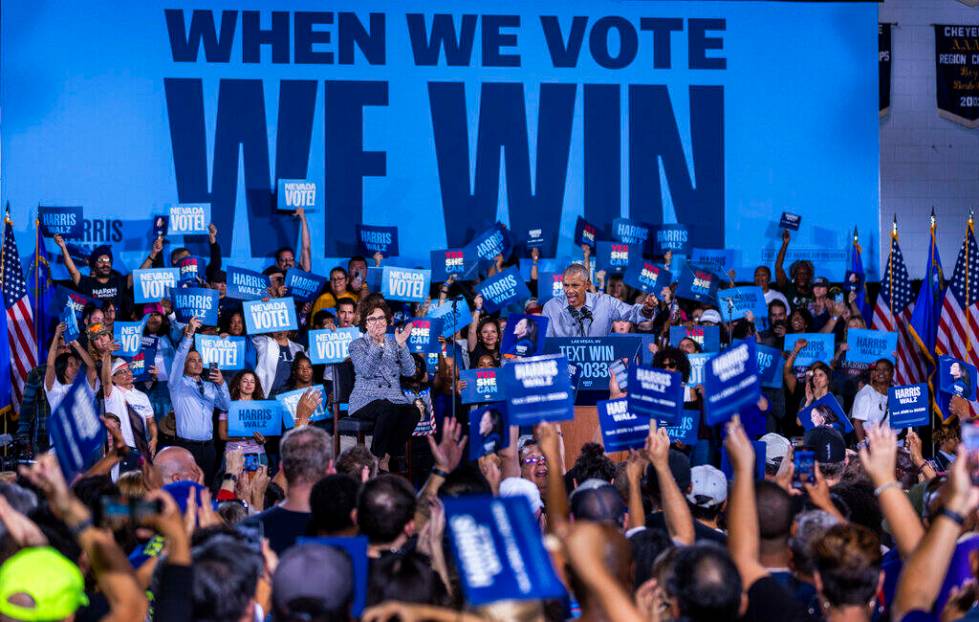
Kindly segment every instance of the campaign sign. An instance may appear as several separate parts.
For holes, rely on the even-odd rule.
[[[134,303],[151,303],[158,302],[168,295],[168,290],[176,288],[180,277],[180,270],[176,268],[159,268],[155,269],[133,270]]]
[[[409,320],[412,325],[412,330],[410,334],[406,345],[409,351],[413,353],[423,353],[436,352],[440,351],[440,343],[438,339],[442,332],[442,320],[425,317],[416,317]]]
[[[232,400],[227,415],[227,433],[229,437],[239,437],[252,438],[256,432],[266,437],[282,435],[282,408],[279,402],[275,400]]]
[[[700,412],[696,410],[683,410],[680,416],[674,424],[666,424],[662,421],[657,424],[666,429],[671,442],[680,442],[688,446],[697,445],[700,419]]]
[[[597,243],[597,228],[583,218],[579,216],[576,222],[574,237],[574,246],[579,247],[584,244],[589,246],[594,249]]]
[[[453,305],[453,299],[448,299],[441,304],[437,305],[433,304],[426,317],[430,319],[442,319],[442,328],[441,335],[445,337],[451,338],[453,334],[468,327],[471,322],[471,311],[469,306],[464,297],[460,296],[455,299],[455,305]]]
[[[805,340],[807,344],[798,354],[794,363],[794,367],[807,367],[818,361],[830,365],[834,352],[834,335],[830,333],[791,333],[784,336],[784,351],[791,352],[794,348],[796,341]]]
[[[501,254],[505,256],[509,253],[510,247],[509,233],[504,225],[498,222],[494,226],[480,234],[466,246],[466,250],[473,256],[479,260],[487,262],[493,262],[496,256]]]
[[[663,255],[668,251],[672,251],[674,255],[679,254],[687,254],[690,247],[690,235],[688,229],[685,225],[677,224],[664,224],[656,227],[654,242],[654,254],[659,255]]]
[[[97,308],[101,308],[102,304],[98,299],[91,298],[62,286],[58,285],[56,289],[56,308],[69,307],[76,313],[76,319],[80,321],[82,318],[85,306],[91,304]]]
[[[538,282],[538,303],[542,305],[552,298],[559,297],[564,295],[563,286],[563,272],[540,272]]]
[[[358,253],[366,257],[371,257],[378,252],[386,257],[399,256],[398,231],[397,226],[383,226],[359,224],[355,226],[358,245]]]
[[[299,208],[303,208],[305,212],[312,212],[316,210],[317,192],[317,185],[314,181],[306,179],[279,179],[277,185],[277,200],[276,207],[279,211],[296,212]]]
[[[834,427],[844,435],[853,431],[853,427],[838,401],[831,392],[799,411],[798,419],[806,432],[817,426],[827,426]]]
[[[314,300],[323,289],[328,280],[326,277],[311,273],[295,268],[289,268],[286,273],[284,284],[287,289],[287,293],[300,302],[306,302]]]
[[[63,339],[65,344],[69,344],[74,341],[77,341],[80,337],[80,331],[78,319],[74,309],[69,305],[62,307],[59,317],[59,321],[65,325],[65,329],[63,333]]]
[[[488,313],[493,313],[513,303],[525,301],[531,296],[530,292],[516,267],[510,267],[483,281],[476,288],[476,292],[483,296],[483,308]]]
[[[939,390],[947,394],[961,397],[969,401],[976,401],[977,368],[974,366],[949,356],[940,356],[939,361]]]
[[[353,574],[353,598],[350,608],[350,614],[353,619],[359,619],[366,607],[367,597],[369,568],[370,560],[367,553],[368,547],[368,540],[366,536],[345,536],[329,537],[319,536],[315,537],[301,536],[296,540],[299,545],[312,543],[330,547],[344,552],[351,562]]]
[[[310,388],[304,388],[277,394],[276,399],[281,406],[282,424],[286,429],[292,429],[295,425],[295,420],[297,408],[299,402],[305,392],[311,390],[319,391],[322,399],[321,404],[318,406],[310,420],[312,422],[323,420],[329,418],[326,408],[327,402],[327,393],[322,385],[314,385]]]
[[[502,355],[522,357],[539,355],[543,353],[545,337],[549,320],[545,316],[516,314],[510,314],[507,318],[506,328],[502,339],[500,351]]]
[[[756,327],[760,329],[767,328],[768,309],[764,294],[761,288],[756,286],[742,286],[718,290],[717,297],[719,311],[724,322],[731,322],[745,317],[749,311],[753,314]]]
[[[166,237],[168,230],[168,216],[164,215],[155,215],[153,218],[153,225],[152,234],[154,238]]]
[[[133,377],[133,382],[143,382],[153,379],[149,373],[149,366],[152,365],[155,358],[155,344],[151,354],[144,349],[134,356],[127,359],[127,363]]]
[[[698,354],[686,355],[691,368],[690,374],[686,384],[691,387],[704,384],[705,373],[705,369],[708,361],[715,355],[711,353],[700,353]]]
[[[105,427],[99,418],[99,412],[94,393],[88,385],[86,374],[78,373],[70,389],[48,418],[48,430],[51,441],[66,481],[71,482],[77,474],[85,471],[99,460],[99,449],[105,441],[106,433]]]
[[[573,419],[573,396],[568,369],[568,359],[562,355],[542,355],[542,356],[514,359],[503,367],[499,376],[508,402],[508,411],[512,425],[532,425],[542,421],[557,421]]]
[[[219,293],[215,290],[203,288],[180,288],[172,291],[173,307],[179,322],[184,323],[189,322],[191,317],[197,317],[204,326],[216,326],[218,322]]]
[[[609,400],[601,400],[597,402],[597,409],[603,444],[606,452],[622,451],[642,448],[648,435],[650,426],[650,420],[648,416],[639,414],[632,410],[629,399],[624,398]]]
[[[244,368],[244,364],[246,345],[246,338],[233,336],[223,337],[215,335],[209,335],[195,334],[195,349],[200,355],[205,368],[216,362],[220,371],[240,370]]]
[[[256,300],[270,296],[269,289],[271,285],[269,277],[259,272],[233,266],[228,266],[226,270],[226,297],[243,301],[250,300]]]
[[[754,470],[754,476],[755,480],[761,480],[765,479],[766,445],[763,441],[751,441],[754,448],[755,463]],[[726,447],[722,446],[721,457],[721,470],[729,482],[734,480],[735,476],[729,454]]]
[[[871,364],[881,359],[885,359],[894,364],[894,353],[897,349],[898,334],[894,332],[851,328],[847,330],[847,346],[846,359],[850,362]]]
[[[454,249],[434,250],[430,252],[431,277],[434,282],[446,282],[451,275],[455,275],[457,280],[466,280],[468,274],[475,265],[475,261],[467,255],[465,249],[455,248]]]
[[[670,345],[674,347],[679,347],[680,342],[687,337],[699,344],[702,352],[717,352],[720,348],[720,326],[693,326],[689,327],[681,326],[674,326],[670,328],[669,339]]]
[[[613,219],[612,226],[612,235],[615,240],[629,244],[634,245],[637,250],[641,252],[649,237],[649,226],[638,221],[621,217]]]
[[[59,235],[66,239],[83,239],[84,231],[83,208],[79,206],[72,207],[38,206],[38,223],[43,237],[48,238]]]
[[[673,424],[680,415],[684,405],[684,395],[682,375],[678,372],[633,365],[629,367],[628,393],[629,411],[634,414],[667,422]]]
[[[469,452],[470,460],[477,460],[485,455],[494,453],[509,446],[510,437],[505,405],[504,403],[485,404],[469,413],[470,428],[469,433]]]
[[[208,228],[211,221],[211,205],[206,203],[171,204],[168,213],[168,233],[175,235],[189,235],[208,234]]]
[[[623,279],[626,284],[645,293],[653,293],[658,295],[664,287],[669,286],[672,281],[672,275],[665,267],[643,260],[632,263],[625,272]]]
[[[634,360],[642,343],[642,339],[637,334],[601,337],[550,337],[545,340],[545,354],[563,354],[569,362],[579,364],[581,368],[581,376],[579,388],[586,391],[607,391],[609,383],[609,366],[613,361],[623,359]]]
[[[204,268],[204,262],[201,258],[193,256],[188,256],[178,261],[179,284],[183,287],[194,286],[203,280]]]
[[[622,242],[615,242],[601,241],[597,243],[596,262],[598,269],[602,269],[611,274],[621,274],[627,271],[633,257],[641,256],[641,246],[637,246]]]
[[[709,426],[727,421],[743,407],[757,402],[761,395],[761,386],[758,375],[757,358],[754,341],[748,340],[739,343],[711,358],[706,365],[704,377],[706,418]]]
[[[501,387],[498,381],[499,368],[477,368],[459,371],[459,381],[466,381],[466,386],[462,390],[461,396],[463,404],[501,401],[503,397],[501,393]]]
[[[783,366],[784,360],[782,354],[778,349],[759,344],[755,344],[758,367],[758,374],[763,388],[781,388],[783,377]]]
[[[779,228],[797,231],[801,224],[801,215],[786,212],[782,212],[779,223]]]
[[[466,600],[470,606],[478,606],[502,600],[538,600],[564,597],[565,590],[555,571],[549,554],[543,546],[540,528],[528,502],[522,497],[469,496],[445,500],[446,526]]]
[[[930,409],[929,392],[927,383],[911,384],[888,388],[888,401],[889,423],[891,428],[896,429],[930,425]]]
[[[298,329],[294,300],[290,297],[272,299],[267,302],[258,300],[252,301],[244,301],[243,306],[247,333],[251,335],[294,330]]]
[[[689,262],[702,267],[716,274],[725,275],[734,266],[734,251],[731,249],[711,249],[699,248],[693,247],[691,251]]]
[[[416,269],[384,266],[382,271],[381,284],[381,292],[386,299],[414,302],[423,302],[428,295],[430,285],[431,271]]]
[[[541,227],[535,227],[528,230],[524,245],[528,249],[543,247],[545,242],[544,235],[544,229]]]
[[[379,290],[381,286],[381,277],[383,268],[375,266],[368,266],[366,278],[365,280],[370,291],[375,292]]]
[[[710,271],[687,263],[684,267],[678,282],[676,293],[677,297],[704,303],[715,304],[719,282],[718,276]]]
[[[142,345],[142,334],[144,326],[144,321],[132,322],[117,321],[113,323],[113,337],[115,342],[119,345],[118,349],[114,350],[114,354],[123,357],[132,357],[139,353]]]
[[[308,334],[309,349],[308,353],[313,364],[335,364],[342,363],[349,355],[349,346],[351,342],[361,336],[360,329],[353,327],[347,328],[312,330]]]

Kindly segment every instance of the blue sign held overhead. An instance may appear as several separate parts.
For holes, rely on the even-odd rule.
[[[407,321],[411,323],[412,329],[406,346],[411,353],[423,353],[436,352],[440,351],[441,344],[438,339],[441,334],[442,328],[442,320],[425,317],[421,318],[415,317]]]
[[[275,398],[282,408],[282,424],[284,428],[291,429],[295,427],[295,421],[298,404],[304,393],[311,390],[319,392],[321,397],[321,403],[314,412],[310,420],[312,422],[324,420],[331,417],[326,409],[328,401],[326,392],[323,385],[315,385],[310,388],[300,389],[277,394]]]
[[[216,326],[218,322],[219,293],[215,290],[202,288],[180,288],[172,291],[173,307],[178,321],[187,324],[192,316],[198,318],[203,326]]]
[[[700,412],[696,410],[683,410],[680,416],[675,423],[669,424],[662,422],[657,422],[661,427],[665,427],[671,442],[680,442],[690,447],[694,446],[697,442],[698,438],[700,419]]]
[[[398,231],[397,226],[385,226],[360,224],[355,227],[358,244],[358,253],[366,257],[371,257],[376,253],[380,253],[386,257],[399,256]]]
[[[629,266],[624,275],[623,279],[626,284],[643,292],[659,295],[664,287],[668,287],[672,281],[672,275],[665,267],[645,260],[634,262]]]
[[[279,211],[290,212],[295,212],[302,207],[306,213],[316,211],[318,193],[316,183],[308,179],[279,179],[277,185],[277,201],[276,206]]]
[[[245,337],[209,335],[195,334],[195,349],[201,355],[202,363],[206,367],[215,362],[221,371],[231,371],[243,369],[246,349]]]
[[[768,309],[764,294],[761,288],[756,286],[745,286],[722,289],[717,292],[718,306],[723,322],[731,322],[746,317],[748,311],[752,313],[755,326],[760,330],[766,329],[768,325]]]
[[[949,356],[941,356],[938,361],[939,365],[938,375],[939,383],[939,391],[951,395],[961,397],[969,401],[976,401],[977,368],[974,366]]]
[[[199,203],[189,204],[174,204],[169,207],[168,218],[168,234],[173,235],[208,235],[208,228],[211,221],[211,206],[207,203]]]
[[[277,298],[266,301],[257,300],[243,302],[243,308],[247,333],[251,335],[294,330],[298,329],[294,300],[290,297]]]
[[[719,277],[711,271],[686,263],[679,278],[676,293],[677,298],[683,298],[703,303],[716,304],[719,281]]]
[[[763,388],[781,388],[783,383],[783,368],[784,360],[782,356],[782,352],[777,349],[759,344],[756,344],[756,350],[758,366],[758,374]]]
[[[717,352],[720,348],[720,326],[674,326],[670,328],[669,338],[671,346],[678,347],[681,341],[688,338],[700,345],[701,351],[706,353]]]
[[[446,282],[452,274],[458,280],[468,280],[476,272],[477,263],[474,257],[468,254],[466,249],[457,248],[453,249],[435,250],[430,252],[430,259],[432,270],[431,279],[436,282]]]
[[[282,406],[277,400],[233,400],[230,404],[230,408],[227,414],[228,437],[239,437],[252,438],[256,432],[266,437],[282,435]]]
[[[630,400],[623,398],[608,400],[601,400],[597,402],[597,409],[603,443],[606,452],[614,452],[642,448],[648,435],[650,426],[650,417],[636,413],[630,406]]]
[[[399,268],[384,266],[382,271],[381,282],[381,292],[386,299],[413,302],[422,302],[428,297],[431,277],[431,271],[407,268]]]
[[[587,245],[593,249],[596,248],[598,232],[597,228],[592,224],[588,222],[583,218],[579,216],[576,221],[574,237],[574,245],[576,248],[582,245]]]
[[[114,341],[119,345],[119,349],[115,350],[114,354],[124,357],[132,357],[140,352],[142,344],[142,334],[144,326],[144,321],[132,322],[127,322],[117,321],[113,323]]]
[[[308,353],[313,364],[335,364],[342,363],[349,355],[349,347],[351,342],[361,336],[361,331],[354,327],[345,328],[312,330],[308,332],[309,342]]]
[[[628,394],[629,411],[634,414],[667,422],[673,424],[680,415],[684,406],[684,390],[681,373],[677,372],[632,365],[629,369]]]
[[[78,319],[74,310],[71,306],[65,306],[61,308],[60,317],[60,322],[66,326],[62,336],[65,344],[69,344],[74,341],[77,341],[80,337],[80,332]]]
[[[801,224],[801,217],[800,215],[788,212],[782,212],[779,223],[779,228],[797,231]]]
[[[874,363],[881,359],[885,359],[894,364],[894,354],[897,350],[898,334],[894,332],[852,328],[848,328],[847,333],[847,346],[846,358],[849,363]]]
[[[727,275],[728,271],[732,269],[734,265],[734,249],[716,249],[696,248],[691,248],[689,262],[706,269],[718,275]]]
[[[468,327],[471,322],[471,312],[469,306],[464,297],[460,296],[455,299],[448,299],[441,304],[433,304],[426,317],[430,319],[440,319],[442,322],[442,336],[450,338],[455,333]]]
[[[545,245],[544,229],[541,227],[532,227],[527,230],[527,235],[523,245],[528,249],[537,248],[541,248]]]
[[[99,460],[99,449],[105,443],[106,435],[105,427],[99,418],[99,412],[94,393],[88,385],[86,374],[79,373],[68,392],[55,408],[48,420],[48,430],[51,441],[66,481],[71,482],[77,474],[85,471]]]
[[[601,241],[597,243],[596,262],[597,268],[612,274],[622,274],[626,272],[635,259],[641,258],[641,246],[631,245],[624,242],[615,242]]]
[[[928,383],[922,383],[909,385],[896,386],[888,388],[888,421],[891,428],[896,429],[930,425],[930,405]]]
[[[465,386],[462,390],[461,397],[463,404],[469,404],[500,401],[503,399],[502,388],[498,368],[479,368],[459,371],[459,380],[465,382]]]
[[[799,413],[798,418],[802,426],[807,432],[817,426],[827,426],[834,427],[843,434],[847,434],[853,431],[853,426],[836,398],[830,393],[818,399],[808,406],[802,409]]]
[[[797,341],[805,340],[807,345],[800,350],[794,362],[794,367],[807,367],[818,361],[830,365],[834,354],[834,335],[830,333],[794,333],[784,335],[784,351],[791,352],[794,348]]]
[[[269,290],[271,283],[267,275],[254,271],[234,266],[228,266],[226,270],[226,297],[243,301],[250,300],[257,300],[271,296]]]
[[[476,288],[476,292],[482,296],[484,309],[488,313],[493,313],[511,304],[527,300],[530,296],[530,292],[516,267],[511,267],[481,282]]]
[[[176,288],[180,279],[180,270],[176,268],[141,269],[133,270],[133,290],[135,303],[152,303],[159,302],[168,295],[169,291]]]
[[[169,217],[166,215],[154,215],[153,220],[152,236],[155,238],[165,237],[168,232],[168,225]]]
[[[188,256],[178,261],[179,283],[181,287],[191,287],[199,285],[204,280],[205,268],[205,263],[203,259],[195,256]]]
[[[58,234],[66,240],[80,240],[84,238],[84,227],[83,208],[79,206],[68,207],[38,206],[38,223],[42,236],[49,239]]]
[[[508,410],[512,425],[531,425],[543,421],[558,421],[572,419],[574,415],[573,406],[574,396],[572,391],[567,359],[562,355],[544,355],[514,360],[503,367],[501,375],[503,387],[508,403]]]
[[[654,254],[659,255],[663,255],[668,251],[672,251],[673,255],[681,254],[685,255],[689,252],[690,246],[690,233],[686,225],[680,224],[664,224],[656,227],[654,242]]]
[[[636,245],[636,249],[641,252],[649,237],[650,230],[648,225],[635,220],[619,217],[612,220],[612,235],[615,240],[629,244]]]
[[[509,233],[507,229],[503,224],[498,222],[494,226],[480,234],[465,247],[467,252],[482,262],[492,263],[497,255],[508,256],[510,249],[510,242]]]
[[[706,364],[704,377],[706,421],[710,426],[727,421],[746,405],[757,403],[761,395],[761,386],[758,376],[757,358],[754,340],[740,342],[713,357]]]
[[[288,294],[298,301],[302,302],[306,302],[314,300],[324,288],[328,280],[326,277],[308,272],[295,268],[290,268],[286,273],[284,284]]]

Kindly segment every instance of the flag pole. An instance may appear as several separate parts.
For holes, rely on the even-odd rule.
[[[42,350],[40,329],[41,325],[39,309],[39,246],[40,242],[39,225],[39,206],[35,216],[35,242],[34,265],[34,276],[33,309],[33,315],[34,333],[37,340],[38,355],[39,359]]]
[[[889,312],[893,318],[894,316],[893,301],[894,296],[893,265],[893,252],[889,252],[888,259],[888,280],[891,294],[888,301]],[[895,242],[898,238],[896,213],[893,217],[891,236],[892,240]]]
[[[963,243],[965,246],[965,263],[966,261],[965,279],[966,311],[971,304],[969,284],[970,274],[968,239],[968,235],[974,235],[974,211],[970,209],[970,213],[967,222],[967,233],[966,238]],[[967,351],[972,351],[972,342],[970,338],[966,343],[967,347]]]

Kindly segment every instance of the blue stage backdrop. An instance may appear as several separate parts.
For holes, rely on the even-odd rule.
[[[570,0],[534,3],[492,0],[465,6],[447,1],[274,2],[201,0],[188,9],[149,0],[124,3],[6,3],[2,23],[2,196],[12,204],[22,248],[33,248],[31,226],[36,205],[83,206],[87,244],[115,242],[130,270],[151,242],[151,214],[164,214],[169,203],[210,203],[225,255],[254,268],[279,245],[297,243],[298,222],[275,209],[277,179],[310,179],[318,184],[317,208],[309,214],[316,272],[355,251],[356,224],[397,225],[405,265],[427,266],[431,249],[460,247],[498,220],[510,226],[518,243],[530,228],[544,227],[543,256],[569,257],[576,217],[597,224],[609,240],[613,219],[686,224],[695,248],[738,248],[734,261],[742,279],[759,263],[771,263],[779,243],[777,223],[783,210],[803,216],[789,258],[811,257],[828,276],[842,278],[849,231],[859,226],[870,276],[876,277],[878,210],[877,10],[875,3],[817,3]]]

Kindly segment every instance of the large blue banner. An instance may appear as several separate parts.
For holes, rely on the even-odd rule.
[[[583,390],[608,391],[609,379],[609,366],[614,360],[626,359],[633,360],[642,344],[642,339],[637,335],[615,335],[606,337],[555,337],[545,338],[544,353],[559,353],[564,355],[570,363],[577,364],[581,369],[579,389]]]
[[[849,227],[859,227],[871,278],[876,277],[878,214],[877,7],[874,3],[807,3],[574,0],[544,3],[492,0],[470,5],[434,0],[421,5],[390,0],[343,1],[326,6],[316,1],[203,0],[189,7],[149,0],[129,3],[7,3],[2,23],[0,169],[3,202],[10,201],[22,249],[32,246],[33,210],[38,204],[84,206],[83,244],[114,243],[124,265],[137,266],[151,243],[151,214],[168,213],[168,204],[208,204],[224,254],[243,267],[261,268],[279,246],[297,246],[299,221],[276,209],[278,180],[308,180],[317,184],[323,208],[306,212],[313,239],[313,271],[322,273],[357,250],[356,224],[398,224],[401,256],[427,261],[430,249],[461,248],[499,220],[518,236],[545,223],[542,257],[569,256],[577,217],[596,224],[600,239],[611,239],[611,224],[619,216],[653,226],[678,222],[687,226],[691,247],[739,249],[737,273],[747,276],[757,264],[771,264],[780,245],[778,221],[786,204],[803,218],[786,259],[811,258],[826,274],[844,274]],[[824,225],[827,204],[848,215],[846,227]],[[187,239],[202,254],[207,238]]]

